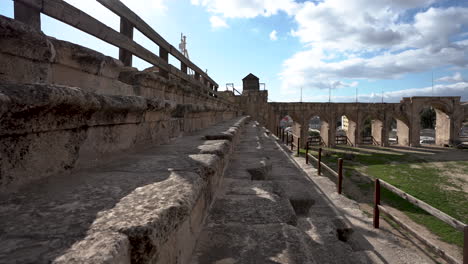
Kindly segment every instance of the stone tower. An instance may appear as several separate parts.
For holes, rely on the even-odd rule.
[[[259,78],[251,73],[242,79],[243,83],[243,90],[240,102],[241,109],[247,114],[249,114],[253,119],[265,124],[266,120],[268,94],[268,90],[260,90]]]
[[[243,83],[243,90],[255,91],[259,91],[259,78],[254,75],[251,73],[242,79]]]

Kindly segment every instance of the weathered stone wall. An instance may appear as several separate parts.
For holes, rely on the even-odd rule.
[[[0,16],[0,91],[0,156],[0,190],[8,190],[37,179],[64,172],[69,172],[74,169],[94,166],[104,159],[117,153],[140,147],[168,142],[172,138],[180,136],[238,116],[237,106],[226,100],[209,96],[204,88],[191,86],[172,76],[166,78],[159,76],[157,72],[141,72],[134,68],[126,67],[119,61],[78,45],[48,37],[42,33],[14,20]]]

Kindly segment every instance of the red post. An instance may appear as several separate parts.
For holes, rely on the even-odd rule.
[[[298,137],[297,144],[297,156],[301,155],[300,154],[300,137]]]
[[[321,173],[321,160],[322,152],[322,148],[319,148],[318,157],[317,167],[318,169],[318,175],[322,174]]]
[[[379,210],[378,206],[380,203],[380,184],[379,179],[375,179],[375,183],[374,200],[374,218],[373,220],[374,228],[379,228]]]
[[[306,145],[306,159],[305,157],[306,161],[306,164],[308,164],[309,160],[308,151],[309,153],[309,142],[307,142]]]
[[[463,257],[463,264],[468,264],[468,226],[467,224],[464,228],[464,240]]]
[[[343,171],[343,160],[344,159],[340,158],[338,160],[338,183],[337,188],[338,194],[341,194],[342,192]]]

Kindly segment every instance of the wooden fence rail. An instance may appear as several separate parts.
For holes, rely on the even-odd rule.
[[[402,221],[390,213],[388,209],[381,205],[380,193],[381,193],[380,189],[383,187],[402,198],[414,205],[422,209],[433,216],[464,233],[463,260],[463,264],[468,264],[468,225],[450,216],[439,210],[420,200],[390,184],[380,179],[375,179],[374,206],[374,227],[379,229],[379,216],[381,211],[390,217],[401,226],[412,234],[422,242],[432,249],[446,260],[452,263],[461,263],[453,257],[449,255],[428,240],[423,237]]]
[[[462,263],[464,264],[468,264],[468,225],[452,217],[437,209],[392,185],[381,179],[375,179],[374,204],[374,209],[373,224],[375,228],[379,228],[380,212],[384,213],[406,230],[447,261],[454,264]],[[455,258],[451,256],[432,243],[397,217],[391,214],[391,212],[385,207],[381,205],[381,187],[383,187],[435,217],[451,226],[457,230],[463,232],[464,239],[463,254],[463,259],[461,263]],[[338,193],[342,193],[343,168],[343,160],[338,158],[338,172],[336,172],[324,163],[321,161],[322,153],[322,148],[318,148],[318,158],[315,157],[309,153],[310,147],[309,142],[307,142],[306,149],[306,164],[308,164],[311,159],[317,162],[318,175],[321,175],[321,168],[323,167],[333,175],[338,177],[337,189]]]
[[[132,62],[132,54],[159,68],[163,75],[171,74],[207,92],[209,95],[217,97],[218,84],[209,77],[208,75],[171,45],[136,14],[118,0],[95,0],[122,18],[121,19],[120,28],[120,32],[114,30],[101,22],[75,7],[62,0],[14,0],[14,7],[15,19],[28,24],[37,29],[40,29],[40,13],[47,15],[102,40],[119,48],[119,58],[126,66],[131,66]],[[133,28],[137,29],[143,34],[159,46],[159,57],[133,40]],[[168,63],[168,54],[172,55],[181,62],[180,69],[179,69]],[[193,77],[187,74],[187,68],[191,68],[195,73]]]

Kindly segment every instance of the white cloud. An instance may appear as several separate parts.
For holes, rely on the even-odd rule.
[[[216,29],[219,28],[227,28],[229,27],[225,20],[222,18],[218,16],[211,16],[210,19],[211,27]]]
[[[460,82],[464,81],[462,76],[460,72],[456,72],[453,76],[445,76],[440,78],[435,81],[437,82]]]
[[[253,0],[255,1],[247,0],[191,0],[192,4],[206,7],[209,12],[220,15],[227,18],[251,18],[259,16],[269,16],[277,14],[279,11],[283,11],[290,15],[291,15],[297,10],[300,5],[293,0]]]
[[[462,101],[468,101],[468,82],[460,82],[455,84],[445,85],[434,85],[434,94],[432,91],[432,87],[428,87],[407,89],[396,91],[384,92],[383,96],[384,98],[384,102],[395,103],[399,102],[403,97],[422,96],[461,96]],[[360,102],[381,102],[382,98],[382,93],[371,93],[369,94],[365,94],[359,95],[358,100]],[[332,96],[332,102],[355,102],[356,98],[355,96]],[[328,102],[328,95],[321,95],[317,96],[306,97],[305,100],[307,102]]]
[[[410,73],[422,72],[435,67],[454,66],[461,68],[468,67],[468,40],[454,41],[454,39],[463,39],[467,37],[463,30],[468,24],[468,8],[457,7],[441,8],[427,7],[435,1],[429,0],[400,1],[346,0],[325,0],[318,3],[306,2],[295,14],[297,28],[290,33],[304,43],[305,49],[298,52],[284,62],[280,77],[282,81],[282,90],[295,89],[299,86],[317,88],[322,88],[327,79],[388,79],[399,78]],[[409,8],[418,8],[419,12],[410,17]]]
[[[270,40],[275,41],[278,39],[277,35],[277,31],[275,30],[273,30],[269,35]]]

